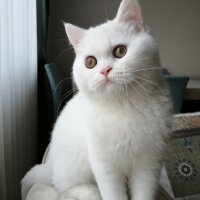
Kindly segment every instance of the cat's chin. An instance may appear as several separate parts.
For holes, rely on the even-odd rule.
[[[96,91],[94,91],[88,95],[91,96],[89,95],[95,96],[93,97],[100,99],[98,98],[109,99],[113,99],[117,100],[117,99],[122,97],[122,96],[126,95],[125,92],[125,85],[124,87],[115,82],[110,80],[111,81],[108,81],[102,84],[101,88],[100,86]]]
[[[120,81],[119,80],[112,78],[108,78],[110,79],[103,79],[100,81],[95,85],[88,85],[88,87],[82,87],[86,85],[82,84],[78,84],[79,91],[90,99],[94,99],[96,102],[96,99],[113,99],[117,100],[118,99],[122,99],[123,97],[127,98],[127,92],[130,93],[126,90],[130,90],[130,89],[125,81],[126,80]]]

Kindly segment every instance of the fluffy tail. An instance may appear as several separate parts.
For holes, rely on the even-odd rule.
[[[55,188],[55,187],[42,184],[35,184],[30,190],[26,198],[26,200],[101,200],[100,194],[98,188],[96,184],[90,184],[78,185],[66,190],[66,191],[61,194],[59,194]]]
[[[28,171],[24,177],[21,182],[21,190],[22,200],[25,200],[28,192],[32,185],[36,183],[46,184],[50,184],[51,182],[51,171],[50,167],[46,164],[35,165],[30,171]]]

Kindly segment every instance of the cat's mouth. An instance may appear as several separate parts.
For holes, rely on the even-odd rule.
[[[114,85],[119,86],[121,86],[125,84],[127,82],[121,77],[122,78],[119,77],[111,76],[109,77],[105,77],[105,79],[103,81],[104,86]]]
[[[110,84],[114,82],[108,78],[106,80],[106,84]]]
[[[115,81],[113,79],[106,77],[105,82],[105,86],[113,84],[115,84]]]

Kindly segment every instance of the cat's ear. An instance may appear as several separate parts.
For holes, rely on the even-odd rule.
[[[117,22],[124,23],[128,23],[133,25],[137,31],[145,30],[144,29],[143,18],[142,16],[141,9],[137,1],[138,0],[122,0],[122,1],[118,10],[118,11],[117,15],[115,19]]]
[[[65,23],[64,26],[65,26],[65,30],[69,39],[70,42],[73,46],[75,50],[78,46],[85,33],[86,30],[79,27],[71,24],[69,23]]]

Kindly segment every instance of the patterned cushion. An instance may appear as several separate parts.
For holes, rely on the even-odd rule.
[[[174,134],[172,139],[170,141],[168,146],[168,150],[166,158],[165,166],[170,183],[175,197],[183,197],[177,199],[183,199],[181,200],[191,199],[189,200],[196,199],[194,200],[200,199],[200,183],[200,113],[194,113],[196,114],[175,115],[174,119],[173,130]],[[196,196],[187,197],[185,196],[194,195]]]

